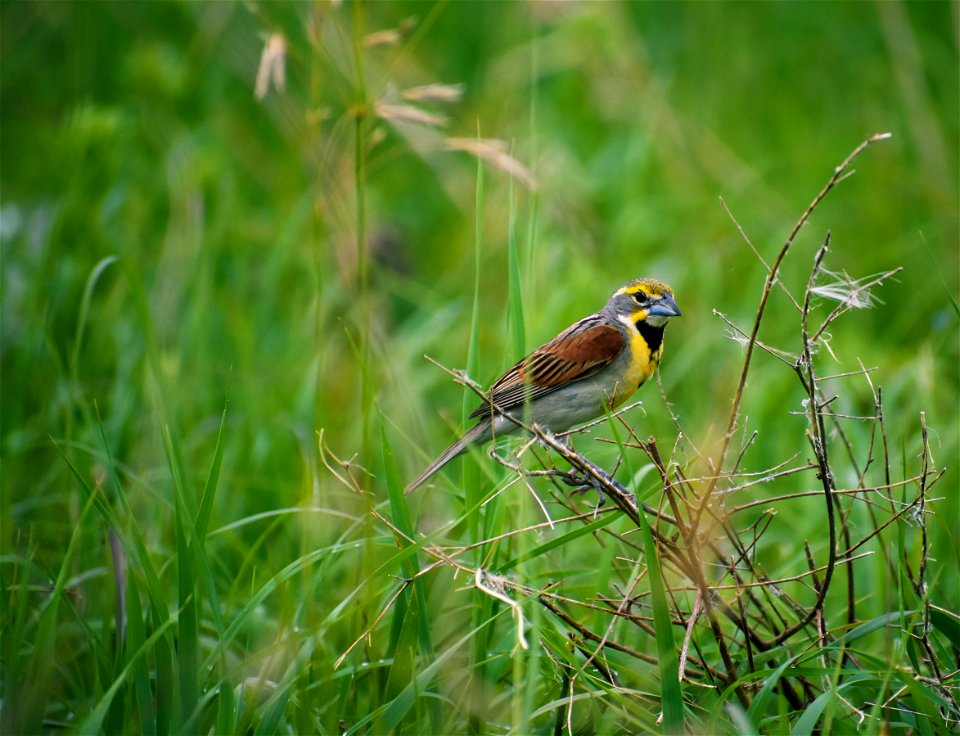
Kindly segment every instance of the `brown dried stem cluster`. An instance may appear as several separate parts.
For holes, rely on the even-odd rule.
[[[748,333],[718,315],[744,337],[745,353],[726,428],[715,454],[709,457],[694,447],[675,416],[680,435],[668,461],[654,438],[642,439],[620,411],[614,418],[627,433],[623,451],[641,450],[658,473],[662,490],[660,508],[638,503],[630,490],[572,446],[569,438],[559,438],[528,425],[531,441],[522,451],[548,449],[540,470],[526,471],[519,465],[497,457],[526,484],[534,477],[551,482],[557,501],[571,510],[568,517],[512,531],[478,544],[485,545],[550,526],[590,523],[600,513],[623,512],[639,529],[646,515],[656,543],[674,625],[685,632],[679,659],[681,680],[713,687],[747,707],[773,663],[768,654],[777,650],[794,659],[816,650],[824,666],[831,657],[855,668],[859,665],[843,639],[859,621],[856,562],[873,554],[886,555],[885,564],[892,574],[902,561],[891,559],[890,545],[864,546],[897,525],[911,524],[920,529],[922,547],[918,568],[909,574],[922,608],[912,613],[911,634],[919,639],[927,658],[916,675],[932,679],[955,715],[957,709],[929,637],[928,559],[925,524],[933,487],[944,473],[933,465],[923,415],[919,471],[902,481],[891,481],[891,463],[881,391],[873,385],[868,369],[820,377],[815,356],[826,344],[829,326],[896,270],[862,282],[847,281],[845,295],[818,325],[813,322],[812,303],[825,289],[818,286],[830,241],[829,233],[817,251],[801,299],[789,298],[799,315],[796,351],[777,349],[759,342],[758,333],[780,270],[798,232],[821,201],[845,175],[858,154],[887,135],[876,135],[863,142],[840,166],[800,218],[768,269],[760,301]],[[418,578],[444,565],[468,574],[481,590],[517,605],[518,641],[522,646],[522,604],[534,600],[567,628],[571,641],[600,678],[615,686],[618,678],[604,654],[611,650],[649,664],[657,658],[628,645],[633,626],[654,637],[649,590],[639,584],[646,575],[642,545],[609,524],[594,534],[615,540],[625,564],[621,596],[578,600],[561,594],[554,584],[540,590],[464,561],[478,545],[441,546],[408,537],[372,503],[370,512],[395,535],[400,545],[418,545],[431,562],[418,571]],[[803,390],[810,460],[791,459],[760,474],[741,471],[741,463],[756,434],[746,437],[734,454],[734,439],[743,432],[740,416],[756,346],[793,370]],[[781,508],[788,519],[790,505],[808,496],[820,496],[827,541],[816,551],[805,541],[791,540],[798,554],[802,547],[807,569],[773,576],[758,558],[758,550]],[[838,396],[823,393],[835,381],[865,380],[874,406],[868,417],[851,417],[837,412]],[[823,691],[824,683],[814,677],[787,671],[778,679],[777,688],[793,709],[802,709]],[[595,489],[617,507],[580,514],[568,498],[570,486]],[[811,486],[733,505],[727,503],[744,489],[756,496],[788,478],[794,484],[810,478]],[[866,456],[858,456],[846,427],[852,421],[871,425]],[[846,584],[839,594],[847,611],[841,628],[824,612],[828,596],[835,601],[840,577]],[[349,486],[361,492],[349,466],[321,448],[330,468]],[[695,478],[687,474],[693,463],[672,460],[692,449],[710,471]],[[612,617],[604,632],[593,630],[585,623],[599,609]],[[852,523],[856,505],[865,506],[870,525]],[[462,373],[452,372],[457,380],[483,396],[481,389]],[[838,477],[857,477],[849,487],[838,487]],[[356,641],[361,641],[377,627],[380,617]],[[896,693],[882,707],[897,708]],[[567,692],[576,674],[565,673]],[[698,626],[706,626],[706,636],[694,636]],[[860,718],[867,713],[844,701]]]

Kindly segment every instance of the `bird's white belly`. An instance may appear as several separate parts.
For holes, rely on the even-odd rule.
[[[529,408],[522,408],[510,413],[525,423],[533,421],[543,428],[553,432],[562,432],[600,416],[610,404],[610,398],[598,382],[589,380],[568,386],[557,390],[534,401]],[[494,432],[501,435],[510,433],[517,430],[517,426],[510,420],[501,416],[494,421]]]

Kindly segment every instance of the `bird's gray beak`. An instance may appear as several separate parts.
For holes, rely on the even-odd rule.
[[[655,316],[670,317],[681,316],[681,312],[673,298],[668,294],[664,294],[648,311],[648,316]]]

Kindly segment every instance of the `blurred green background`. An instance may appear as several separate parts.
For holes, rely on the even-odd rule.
[[[720,199],[768,262],[836,165],[869,134],[890,131],[893,139],[870,148],[804,227],[782,273],[783,283],[800,295],[817,246],[832,232],[826,268],[858,278],[903,266],[872,307],[837,322],[823,374],[875,367],[894,455],[905,467],[917,463],[920,411],[925,411],[935,460],[948,468],[931,534],[945,573],[936,584],[941,605],[956,610],[958,408],[958,3],[590,3],[510,2],[235,3],[9,2],[0,6],[2,325],[2,515],[0,543],[7,579],[34,584],[26,610],[43,607],[43,587],[56,577],[85,499],[58,446],[93,486],[104,483],[112,454],[135,517],[165,581],[175,536],[168,431],[189,491],[198,493],[213,462],[221,413],[226,405],[222,468],[211,524],[213,569],[227,614],[261,583],[304,552],[354,536],[366,505],[324,470],[317,449],[320,429],[330,449],[373,473],[364,485],[384,499],[381,425],[404,480],[413,477],[459,430],[462,390],[422,356],[466,368],[475,279],[479,280],[477,380],[485,384],[517,359],[518,331],[508,320],[508,241],[517,246],[526,350],[602,304],[622,282],[646,274],[671,283],[684,314],[668,331],[662,384],[688,435],[709,451],[724,428],[743,353],[713,309],[749,329],[765,274]],[[112,594],[105,526],[88,521],[70,569],[77,600],[56,648],[63,663],[49,688],[48,719],[86,710],[85,633],[110,626]],[[328,563],[322,585],[299,579],[265,602],[234,652],[238,662],[257,662],[286,625],[317,626],[377,567],[378,549],[362,544]],[[804,452],[799,386],[791,372],[760,354],[751,374],[744,426],[761,434],[745,463],[757,471]],[[446,141],[493,137],[537,179],[534,189],[488,163],[477,208],[477,160]],[[384,603],[364,592],[355,608],[331,625],[317,658],[330,662],[355,639]],[[775,291],[761,339],[795,353],[800,342],[790,303]],[[253,94],[262,52],[273,34],[283,38],[285,86]],[[669,448],[677,432],[653,386],[634,422]],[[442,483],[411,500],[434,518],[451,517],[463,507]],[[410,102],[403,91],[430,84],[463,85],[459,101]],[[844,410],[869,415],[873,401],[862,378],[844,384]],[[443,115],[444,128],[399,120],[377,101]],[[814,539],[823,523],[810,513],[783,531]],[[361,233],[370,249],[357,257]]]

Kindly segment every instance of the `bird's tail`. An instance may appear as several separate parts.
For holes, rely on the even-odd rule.
[[[483,425],[487,424],[482,422],[469,430],[459,439],[453,443],[447,448],[414,480],[406,487],[405,494],[410,494],[422,485],[449,462],[466,451],[469,445],[481,439],[488,428]]]

